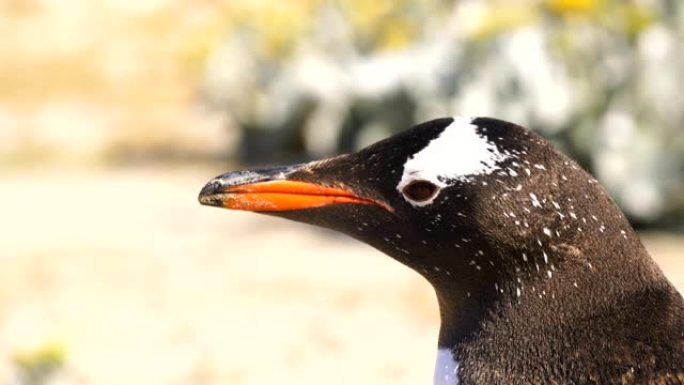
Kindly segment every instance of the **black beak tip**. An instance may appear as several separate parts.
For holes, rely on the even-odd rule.
[[[198,200],[201,205],[223,207],[223,198],[225,198],[226,190],[232,186],[236,186],[275,180],[281,180],[286,179],[286,174],[298,169],[301,165],[295,165],[291,166],[277,167],[272,168],[229,172],[218,176],[206,184],[199,193]]]
[[[217,195],[221,193],[222,188],[222,184],[217,180],[212,180],[203,187],[199,194],[198,199],[199,203],[203,205],[212,206],[220,206],[221,202]]]

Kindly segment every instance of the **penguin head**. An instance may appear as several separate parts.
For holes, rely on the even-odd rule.
[[[584,314],[580,319],[593,319],[596,310],[630,293],[659,292],[668,282],[651,259],[621,211],[597,181],[541,137],[515,124],[488,118],[443,118],[420,124],[354,153],[299,165],[226,173],[209,182],[199,194],[201,204],[232,209],[261,212],[343,232],[380,250],[424,276],[435,287],[442,320],[439,339],[439,347],[450,348],[477,335],[500,320],[519,319],[518,327],[525,329],[535,319],[562,325],[568,317]]]
[[[455,117],[432,120],[385,139],[357,152],[299,165],[226,173],[209,182],[200,193],[199,199],[202,204],[232,209],[261,212],[343,232],[380,250],[419,272],[432,282],[451,281],[457,276],[462,281],[487,282],[486,276],[506,274],[516,267],[508,261],[510,253],[524,250],[504,250],[509,245],[529,245],[542,242],[543,229],[554,227],[546,222],[551,218],[541,205],[548,189],[555,190],[561,177],[555,166],[559,156],[570,167],[566,159],[544,140],[520,126],[495,119]],[[548,210],[553,203],[543,201]]]

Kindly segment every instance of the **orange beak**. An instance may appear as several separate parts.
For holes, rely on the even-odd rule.
[[[371,199],[360,197],[348,190],[341,188],[323,186],[308,182],[284,180],[270,180],[241,184],[226,184],[220,176],[205,186],[199,196],[199,201],[204,205],[216,206],[230,209],[260,212],[270,212],[287,211],[320,207],[335,204],[368,204],[377,205],[389,210],[386,204]]]

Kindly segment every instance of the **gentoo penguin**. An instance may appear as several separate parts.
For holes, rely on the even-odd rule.
[[[598,182],[543,138],[517,125],[495,119],[454,117],[426,122],[351,154],[294,166],[231,172],[213,179],[202,190],[198,199],[205,205],[260,212],[341,231],[382,251],[425,277],[436,291],[441,317],[434,385],[591,384],[684,384],[684,301],[650,257],[625,217]]]

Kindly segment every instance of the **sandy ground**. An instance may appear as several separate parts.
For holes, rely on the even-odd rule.
[[[342,236],[274,218],[202,207],[196,203],[196,195],[205,182],[223,169],[169,169],[105,170],[0,171],[0,225],[0,384],[17,381],[15,359],[54,345],[63,350],[63,367],[47,382],[55,384],[288,384],[431,384],[438,320],[433,292],[416,274],[370,248]],[[646,234],[643,239],[666,273],[680,289],[684,289],[684,239],[664,234]]]

